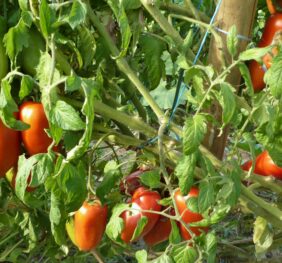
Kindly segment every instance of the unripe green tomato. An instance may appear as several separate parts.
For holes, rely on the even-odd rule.
[[[8,58],[6,54],[6,53],[3,43],[3,39],[4,38],[0,37],[0,80],[5,77],[8,71]]]
[[[45,46],[45,42],[44,40],[38,31],[32,30],[29,32],[30,36],[29,41],[29,45],[28,47],[23,49],[23,50],[20,54],[18,59],[19,63],[22,68],[23,72],[28,74],[32,76],[36,76],[36,67],[38,66],[40,59],[41,53],[45,51],[46,47]]]
[[[69,218],[66,223],[66,230],[69,237],[73,244],[76,245],[75,238],[74,220],[73,218]]]

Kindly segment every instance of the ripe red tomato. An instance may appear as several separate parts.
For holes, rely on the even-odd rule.
[[[186,205],[187,200],[191,197],[197,197],[199,194],[199,189],[193,186],[187,196],[183,196],[180,191],[180,189],[179,189],[175,192],[174,197],[178,211],[179,211],[180,215],[182,215],[182,220],[187,224],[199,221],[203,219],[202,215],[198,213],[195,213],[189,210]],[[183,239],[187,240],[191,239],[191,236],[184,226],[180,223],[180,231]],[[204,231],[208,231],[208,227],[190,227],[190,229],[195,235],[199,235]]]
[[[251,79],[253,86],[254,91],[257,92],[263,89],[265,86],[264,80],[263,80],[265,72],[262,67],[257,61],[253,60],[249,62],[249,68]]]
[[[44,112],[43,105],[40,103],[34,102],[28,101],[30,102],[24,102],[20,107],[20,120],[30,125],[30,128],[26,130],[21,132],[22,141],[29,155],[32,155],[40,153],[45,153],[52,142],[52,140],[46,133],[44,129],[48,129],[49,125],[48,121]],[[56,150],[56,147],[53,149]]]
[[[260,175],[265,176],[269,176],[271,175],[279,179],[282,179],[282,168],[278,166],[275,164],[267,151],[264,151],[256,157],[256,161],[254,171],[254,173]],[[252,162],[251,160],[241,166],[243,170],[247,171],[251,168]]]
[[[138,170],[123,178],[122,181],[120,183],[120,192],[123,193],[131,195],[135,192],[134,191],[142,185],[141,183],[140,176],[140,175],[145,172],[142,170]]]
[[[126,211],[121,214],[121,217],[124,221],[124,228],[121,234],[121,238],[124,242],[129,243],[134,233],[136,227],[141,216],[147,216],[148,221],[141,234],[138,238],[139,238],[147,234],[154,226],[159,219],[159,215],[147,212],[143,212],[139,210],[144,210],[161,211],[161,206],[157,203],[161,198],[158,192],[152,191],[143,187],[139,187],[134,193],[131,201],[132,207],[130,208],[136,209],[131,211]]]
[[[107,206],[102,206],[99,200],[96,200],[92,203],[90,203],[85,201],[80,209],[75,213],[74,217],[75,239],[75,243],[79,248],[80,250],[87,251],[94,249],[98,245],[101,240],[105,230],[106,225],[107,213]]]
[[[172,229],[171,222],[169,218],[164,216],[160,216],[160,217],[156,224],[155,225],[148,234],[146,234],[143,238],[146,244],[150,246],[153,246],[162,242],[168,239]],[[175,215],[175,212],[173,211],[169,213],[172,215]]]
[[[6,127],[0,119],[0,178],[5,176],[6,172],[11,168],[15,166],[17,163],[20,152],[20,136],[19,132]]]

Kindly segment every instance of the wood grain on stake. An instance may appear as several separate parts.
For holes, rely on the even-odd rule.
[[[246,37],[250,37],[256,12],[257,0],[223,0],[215,21],[215,25],[222,30],[227,31],[234,25],[237,27],[237,33]],[[226,35],[220,33],[222,36],[222,43],[217,42],[213,36],[211,41],[208,60],[214,67],[216,71],[220,72],[224,66],[227,66],[231,64],[231,57],[228,52],[226,44]],[[229,131],[229,126],[226,127],[220,137],[218,137],[219,133],[219,129],[210,124],[209,123],[209,128],[204,141],[204,145],[220,159],[222,159]],[[236,88],[240,85],[241,77],[239,70],[236,68],[231,71],[226,80],[228,82]],[[213,114],[218,121],[221,122],[222,111],[221,107],[218,103],[214,103],[208,111]],[[246,40],[238,39],[238,51],[240,52],[246,49],[248,43]]]

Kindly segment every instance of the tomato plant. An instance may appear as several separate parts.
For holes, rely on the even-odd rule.
[[[93,203],[89,202],[84,202],[81,208],[75,213],[74,218],[74,227],[75,243],[79,248],[80,250],[87,251],[93,249],[98,245],[101,240],[103,236],[106,225],[107,219],[107,206],[102,206],[99,200],[95,200]]]
[[[131,211],[127,211],[123,212],[121,216],[124,222],[124,228],[121,234],[121,238],[124,242],[128,243],[133,240],[131,240],[138,223],[142,216],[147,218],[148,220],[141,234],[136,238],[139,238],[147,234],[154,226],[159,219],[159,215],[148,212],[141,212],[144,210],[160,211],[161,207],[157,202],[161,199],[160,194],[154,191],[151,191],[143,187],[138,187],[133,194],[131,202]]]
[[[21,137],[25,148],[29,155],[33,155],[35,154],[47,152],[48,148],[52,142],[52,140],[47,134],[45,130],[49,128],[49,124],[43,109],[43,105],[40,103],[28,101],[23,103],[20,107],[19,119],[23,122],[30,125],[30,128],[21,132]]]
[[[7,262],[93,262],[93,255],[97,262],[220,262],[270,261],[271,255],[281,256],[281,183],[276,179],[281,179],[282,155],[282,127],[281,28],[281,1],[249,1],[239,0],[217,1],[160,1],[130,0],[116,1],[2,0],[0,4],[0,147],[0,236],[6,237],[0,242],[0,261]],[[257,149],[268,149],[271,156],[265,152],[257,156],[253,172],[249,170],[252,164],[246,156],[254,155]],[[135,167],[146,167],[150,171],[143,172]],[[19,109],[19,119],[13,114]],[[15,190],[10,184],[16,182]],[[36,191],[29,193],[36,185]],[[167,209],[176,211],[170,214]]]

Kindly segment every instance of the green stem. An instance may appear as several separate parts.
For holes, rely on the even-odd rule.
[[[252,201],[257,205],[262,208],[270,214],[268,215],[272,215],[272,217],[280,221],[280,228],[282,228],[282,223],[281,225],[282,219],[282,211],[276,207],[268,203],[262,199],[260,198],[250,191],[243,185],[241,185],[241,193],[245,196],[250,200]]]
[[[176,4],[168,3],[165,2],[160,4],[160,8],[161,10],[165,10],[173,13],[182,15],[186,16],[191,17],[193,16],[193,12],[190,10],[186,8],[180,6]],[[211,20],[210,19],[205,13],[198,11],[197,10],[198,15],[202,21],[207,23]]]
[[[135,86],[138,90],[145,100],[150,106],[156,115],[159,117],[163,116],[163,113],[146,88],[143,84],[139,79],[137,75],[131,68],[128,63],[126,59],[122,57],[119,57],[120,52],[114,43],[111,37],[106,29],[101,23],[99,19],[92,10],[88,0],[86,0],[87,9],[89,17],[94,26],[96,27],[101,36],[105,39],[108,46],[114,58],[115,57],[115,61],[117,65],[121,72],[123,72],[128,78]]]
[[[169,16],[176,18],[187,21],[192,23],[197,24],[207,29],[208,30],[210,30],[211,26],[212,25],[203,22],[196,19],[190,18],[191,17],[187,17],[180,15],[172,14]]]

